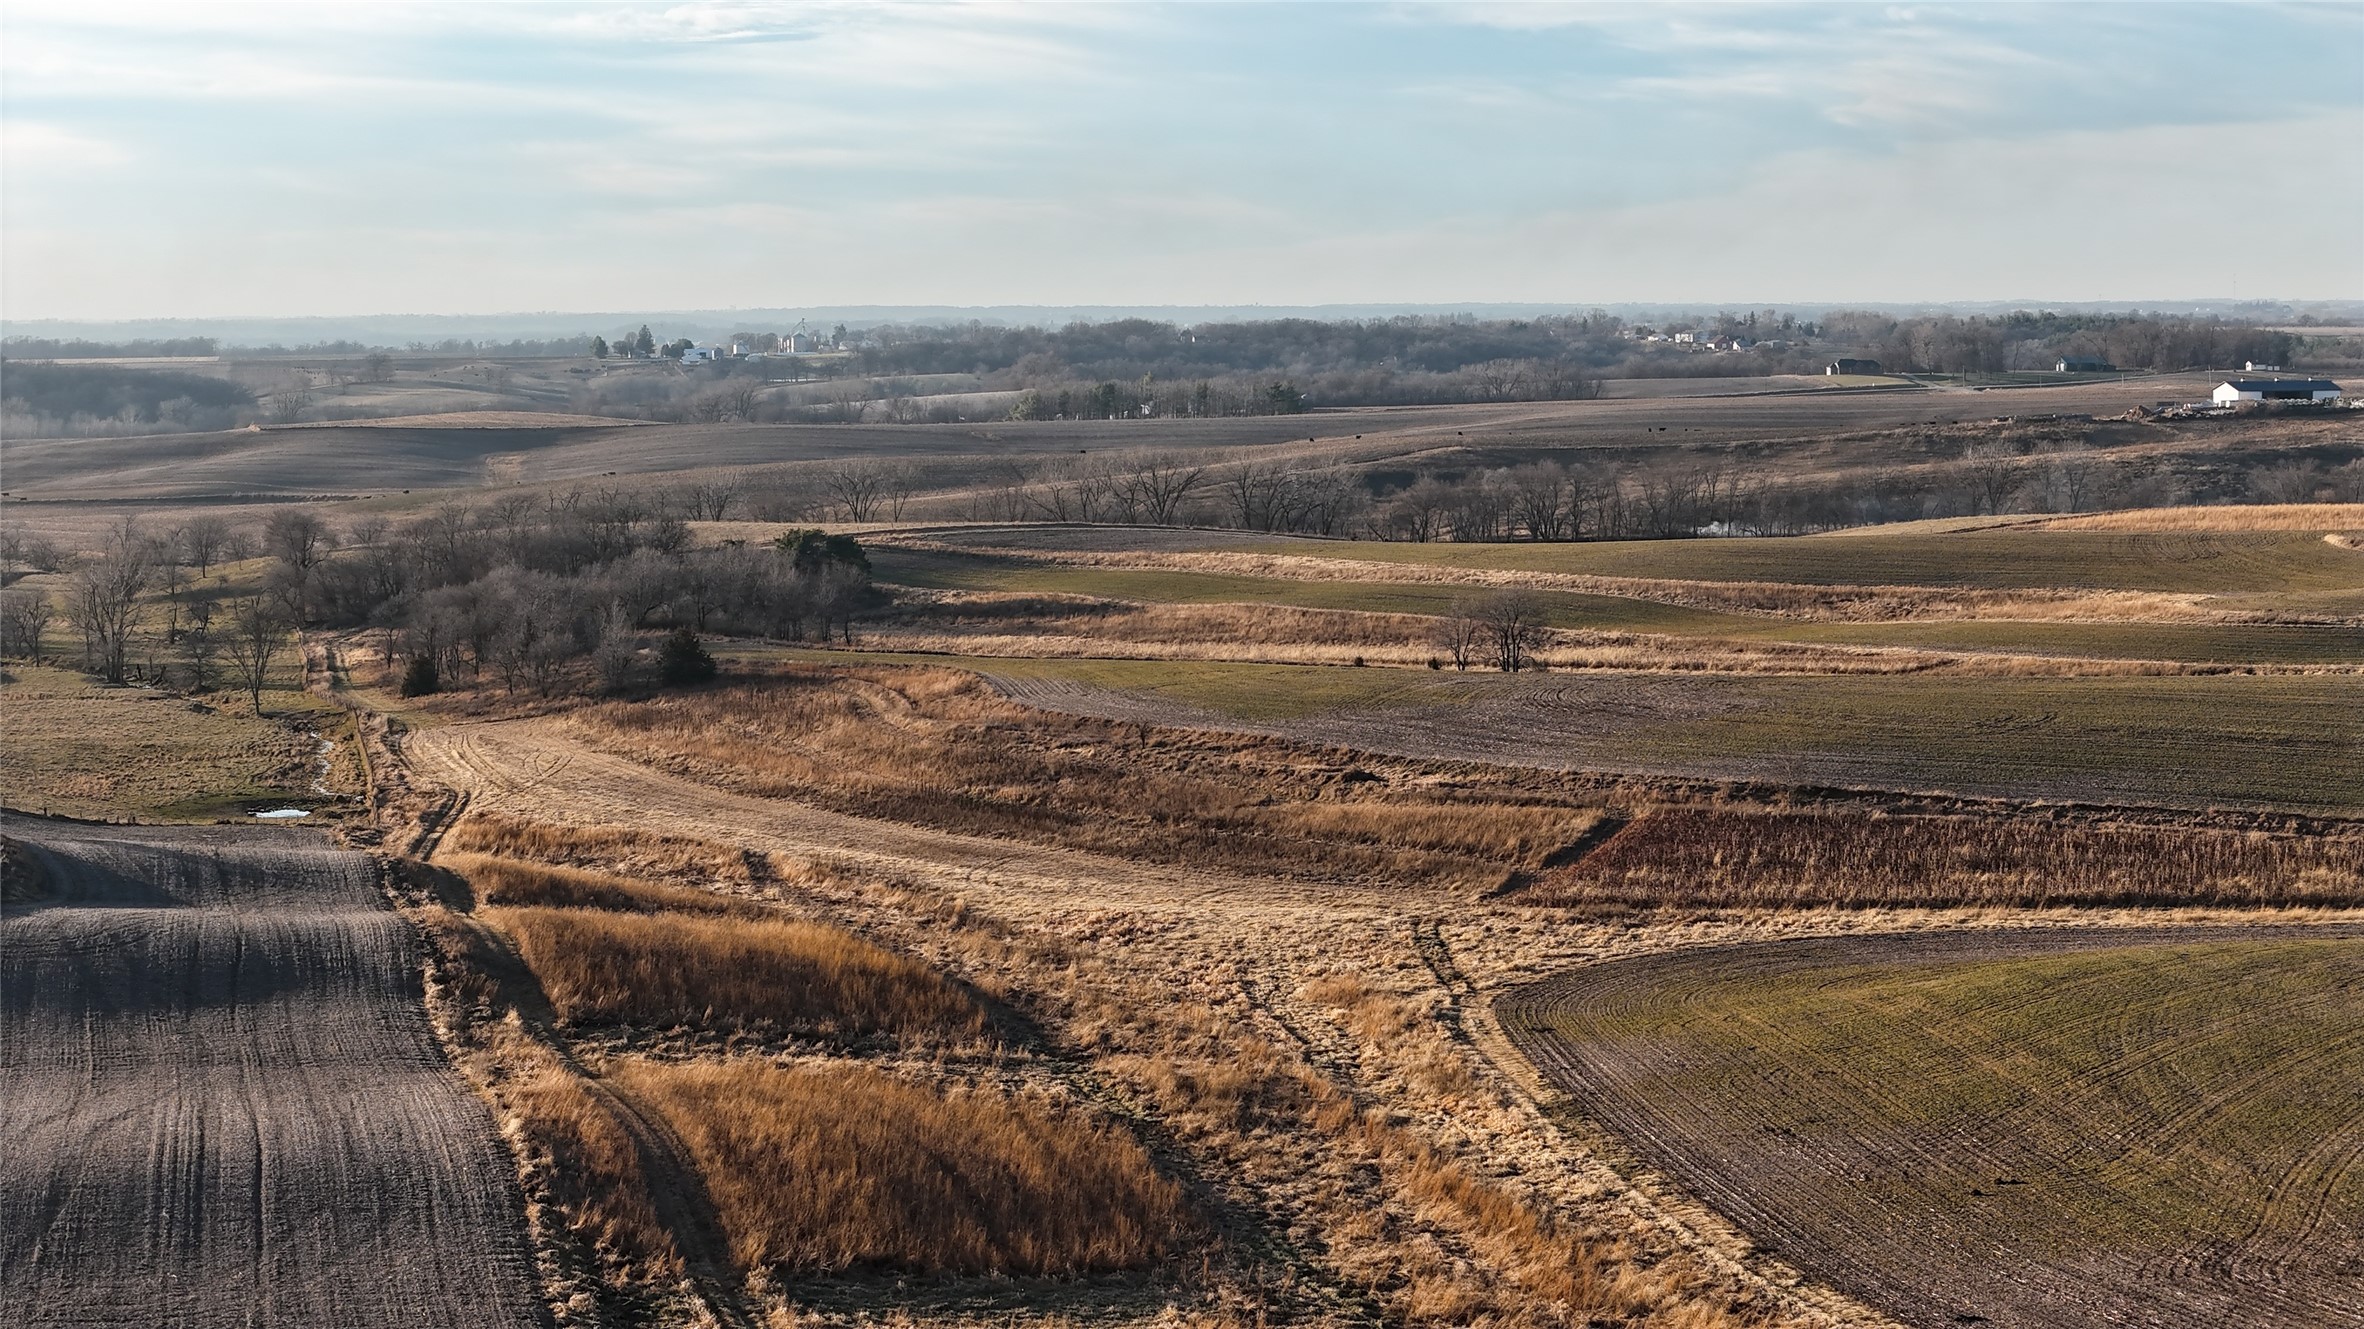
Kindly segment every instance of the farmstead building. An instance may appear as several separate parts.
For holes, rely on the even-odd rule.
[[[2344,393],[2336,382],[2319,379],[2265,379],[2243,378],[2224,381],[2212,392],[2212,400],[2219,405],[2230,406],[2245,401],[2286,401],[2315,402],[2339,400]]]

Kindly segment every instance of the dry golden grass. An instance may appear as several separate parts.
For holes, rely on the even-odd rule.
[[[769,1025],[780,1029],[842,1037],[884,1034],[915,1038],[978,1038],[988,1026],[979,1006],[929,967],[828,925],[783,919],[679,917],[584,909],[488,908],[478,915],[511,936],[562,1020],[580,1023],[619,1022],[657,1027]]]
[[[2364,503],[2297,503],[2281,504],[2198,506],[2120,511],[2058,518],[2042,522],[2041,529],[2165,532],[2364,531]]]
[[[687,1064],[625,1058],[612,1071],[613,1080],[664,1118],[703,1174],[736,1258],[746,1268],[826,1273],[861,1268],[980,1274],[1050,1275],[1144,1267],[1175,1248],[1191,1228],[1181,1190],[1159,1174],[1139,1144],[1113,1128],[982,1090],[949,1095],[860,1066],[841,1063],[785,1069],[752,1058]]]
[[[609,751],[743,793],[790,798],[839,811],[971,834],[1013,837],[1129,857],[1329,880],[1496,884],[1510,868],[1536,862],[1584,830],[1593,815],[1589,807],[1400,791],[1377,796],[1337,771],[1307,772],[1303,760],[1257,759],[1256,740],[1168,739],[1141,727],[1052,715],[1003,700],[973,676],[948,670],[790,668],[765,683],[641,702],[601,704],[577,713],[586,736]],[[1170,742],[1204,743],[1207,761],[1146,759]],[[1346,811],[1385,799],[1402,812]]]
[[[649,1183],[635,1142],[579,1075],[568,1069],[548,1047],[512,1027],[492,1038],[502,1075],[490,1088],[507,1117],[512,1137],[522,1137],[532,1167],[545,1179],[573,1234],[605,1259],[636,1276],[658,1278],[678,1273],[681,1261],[675,1241],[649,1200]]]
[[[531,860],[538,863],[611,870],[629,877],[642,875],[718,880],[741,884],[779,879],[806,871],[806,865],[774,856],[760,856],[707,842],[626,827],[561,825],[472,810],[454,826],[442,846],[461,855]]]
[[[2218,663],[2016,655],[1982,651],[1950,652],[1914,648],[1804,644],[1617,632],[1548,630],[1534,656],[1540,666],[1557,669],[1765,675],[1895,675],[1925,673],[1987,677],[2119,677],[2222,674],[2231,667]],[[1168,640],[1097,637],[1098,619],[1086,618],[1046,626],[1074,628],[1039,634],[942,632],[895,627],[872,630],[863,643],[869,649],[993,659],[1113,659],[1421,668],[1439,656],[1426,635],[1390,642],[1282,642],[1225,636],[1219,622],[1177,625]],[[2288,675],[2358,672],[2356,665],[2247,663],[2237,667],[2246,673]]]
[[[763,917],[765,912],[757,905],[690,888],[651,883],[610,873],[524,862],[472,853],[443,855],[438,864],[465,877],[484,906],[586,908],[639,913],[666,912]]]
[[[2364,836],[2317,834],[2274,834],[2166,826],[2114,825],[1997,816],[1890,816],[1843,812],[1783,813],[1715,808],[1666,808],[1649,812],[1569,868],[1548,872],[1516,898],[1537,905],[1858,907],[2199,905],[2242,907],[2352,906],[2364,902]]]

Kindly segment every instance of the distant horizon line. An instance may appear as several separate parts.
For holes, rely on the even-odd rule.
[[[1337,319],[1406,316],[1494,318],[1597,312],[1621,316],[1690,316],[1770,311],[1809,318],[1844,309],[1883,313],[2112,312],[2173,314],[2251,312],[2259,315],[2364,317],[2364,298],[2213,297],[2094,299],[1691,301],[1369,301],[1165,304],[1092,303],[978,304],[825,304],[582,310],[516,310],[482,313],[254,314],[146,316],[122,318],[0,317],[0,336],[61,338],[168,334],[260,337],[271,340],[302,333],[329,334],[341,328],[383,336],[503,336],[516,339],[595,335],[618,324],[667,321],[715,326],[729,322],[848,321],[870,323],[971,319],[1015,324],[1113,321],[1132,317],[1197,322],[1307,317]]]

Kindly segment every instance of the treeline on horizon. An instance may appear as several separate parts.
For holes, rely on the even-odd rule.
[[[1314,408],[1592,399],[1610,379],[1818,374],[1836,358],[1876,360],[1884,372],[1979,375],[2051,370],[2062,357],[2102,361],[2122,370],[2232,369],[2252,361],[2326,373],[2360,368],[2344,344],[2231,320],[2158,315],[2037,312],[1906,317],[1847,310],[1804,321],[1772,309],[1642,326],[1608,314],[1494,320],[1424,316],[1332,321],[1295,318],[1193,325],[1138,319],[1044,327],[889,325],[828,334],[826,352],[723,360],[670,375],[602,374],[577,382],[568,408],[582,414],[682,422],[943,423],[992,418],[1040,420],[1291,414]],[[219,377],[144,366],[69,363],[73,359],[216,349],[209,338],[108,343],[10,338],[0,348],[0,388],[11,433],[19,437],[230,427],[265,418],[284,423],[336,413],[305,385],[272,393],[266,412],[253,391]],[[596,337],[541,341],[412,343],[404,353],[486,359],[592,356]],[[369,383],[393,379],[392,353],[350,341],[299,348],[304,354],[370,365]],[[1729,339],[1730,350],[1649,338],[1651,334]],[[282,353],[275,347],[224,349],[225,361]],[[780,336],[748,330],[731,338],[761,348]],[[689,339],[650,337],[674,355]]]

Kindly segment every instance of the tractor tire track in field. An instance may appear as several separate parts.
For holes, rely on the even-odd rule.
[[[2010,1122],[1967,1115],[1941,1130],[1915,1129],[1893,1090],[1843,1066],[1813,1070],[1813,1102],[1794,1101],[1799,1064],[1759,1058],[1729,1067],[1719,1088],[1702,1092],[1693,1052],[1633,1015],[1683,1006],[1723,984],[1826,969],[2003,960],[2165,943],[2364,938],[2364,928],[2338,927],[2076,928],[1966,934],[1903,933],[1762,943],[1660,954],[1596,964],[1501,994],[1493,1007],[1504,1035],[1578,1111],[1615,1133],[1635,1155],[1726,1215],[1772,1254],[1915,1327],[1972,1323],[2064,1329],[2109,1325],[2205,1326],[2364,1325],[2364,1217],[2342,1209],[2364,1141],[2364,1098],[2340,1128],[2293,1142],[2291,1162],[2263,1187],[2254,1221],[2205,1236],[2162,1217],[2123,1211],[2114,1221],[2149,1238],[2078,1247],[2078,1206],[2120,1204],[2091,1160],[2134,1167],[2133,1153],[2172,1148],[2176,1133],[2218,1112],[2261,1071],[2210,1084],[2185,1084],[2146,1121],[2092,1119],[2100,1134],[2064,1154],[2059,1140],[1985,1139]],[[2049,1091],[2103,1097],[2095,1084],[2043,1085],[1998,1066],[1990,1078],[2006,1102],[2036,1103]],[[2339,1052],[2329,1046],[2271,1060],[2271,1071],[2331,1083],[2314,1064]],[[2130,1049],[2125,1072],[2156,1059],[2156,1049]],[[1940,1054],[1971,1056],[1939,1033]],[[2115,1064],[2096,1083],[2120,1077]]]
[[[91,826],[0,815],[0,828],[27,846],[47,876],[45,895],[0,919],[0,1270],[0,1320],[22,1325],[337,1326],[492,1326],[545,1324],[514,1163],[486,1108],[461,1082],[431,1034],[412,931],[382,900],[373,861],[294,829]]]

